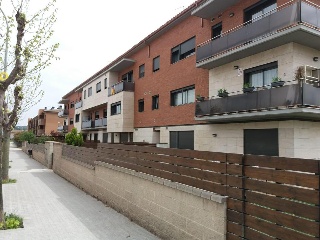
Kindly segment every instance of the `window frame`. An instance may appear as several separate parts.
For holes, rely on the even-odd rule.
[[[95,111],[94,115],[95,113],[95,120],[99,119],[100,116],[99,111]]]
[[[121,114],[121,101],[119,102],[117,102],[110,105],[110,116],[118,115]]]
[[[143,64],[139,66],[139,78],[143,78],[145,75],[145,64]],[[144,72],[141,71],[142,69],[143,71]]]
[[[274,61],[276,62],[273,62],[265,64],[248,69],[245,69],[244,72],[244,84],[248,84],[251,86],[254,84],[250,83],[250,76],[252,76],[252,74],[261,72],[263,73],[266,71],[274,69],[277,69],[277,73],[279,68],[278,63],[278,61]],[[259,86],[253,86],[256,87],[262,87],[267,85],[269,84],[265,84],[265,79],[263,74],[263,80],[262,78],[263,85]]]
[[[178,106],[188,104],[194,103],[195,101],[195,85],[191,85],[186,87],[174,90],[170,92],[170,102],[171,106]],[[187,100],[187,102],[183,100],[185,99],[183,98],[185,94],[184,93],[192,90],[193,92],[194,97],[191,97],[192,100],[190,102]],[[175,95],[181,93],[182,95],[182,103],[180,104],[175,104]],[[189,96],[186,98],[189,99]]]
[[[72,118],[70,118],[69,123],[69,125],[73,125],[74,123],[74,119]]]
[[[105,78],[104,81],[104,89],[107,89],[107,78]]]
[[[85,89],[84,91],[84,99],[86,99],[86,95],[87,91]]]
[[[138,112],[144,112],[144,99],[140,99],[139,101],[138,99]]]
[[[101,92],[101,81],[97,83],[96,84],[96,93]]]
[[[196,43],[196,37],[194,36],[176,46],[171,49],[171,64],[173,64],[190,56],[194,54],[195,53]],[[181,53],[182,46],[185,44],[189,44],[187,43],[190,42],[193,41],[194,43],[194,48],[191,49],[183,53]]]
[[[88,90],[88,97],[92,96],[92,87],[89,87]]]
[[[153,59],[153,72],[156,72],[160,70],[160,55],[154,58]]]
[[[258,2],[257,3],[252,5],[244,10],[243,19],[244,23],[249,24],[253,22],[252,16],[260,11],[261,11],[275,4],[277,9],[277,0],[263,0]],[[255,21],[256,21],[262,18],[261,17],[262,16],[257,17]]]
[[[128,72],[124,74],[123,74],[121,78],[123,82],[134,82],[133,77],[133,70],[132,70]]]
[[[107,108],[105,109],[103,109],[103,118],[107,118],[107,114],[108,112]]]
[[[152,110],[156,110],[159,109],[159,95],[156,95],[152,96]]]
[[[80,114],[75,114],[75,121],[77,124],[80,120]]]

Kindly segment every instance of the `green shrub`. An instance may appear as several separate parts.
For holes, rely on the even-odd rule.
[[[0,230],[13,229],[19,228],[23,228],[23,218],[15,214],[12,214],[12,213],[8,215],[5,214],[5,220],[4,224],[2,223],[0,223]]]
[[[83,137],[81,133],[77,133],[77,129],[75,128],[73,128],[70,133],[66,134],[65,139],[65,143],[66,141],[67,145],[82,146],[84,141],[83,142]]]
[[[34,133],[29,131],[25,131],[20,133],[18,141],[23,142],[23,141],[27,141],[27,142],[31,143],[36,137]]]

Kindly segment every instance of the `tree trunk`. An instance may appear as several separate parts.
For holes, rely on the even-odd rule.
[[[0,131],[0,223],[4,223],[4,216],[3,199],[2,182],[2,155],[3,137],[3,133],[4,132]],[[1,87],[0,90],[0,123],[3,123],[3,104],[4,100],[5,92]],[[2,126],[0,126],[0,127],[2,131]]]
[[[10,134],[11,132],[4,129],[3,130],[3,137],[2,154],[2,180],[8,180],[9,178],[9,158],[10,140]]]

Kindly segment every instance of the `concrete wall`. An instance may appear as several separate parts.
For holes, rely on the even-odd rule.
[[[133,135],[133,141],[136,142],[141,142],[156,143],[160,143],[160,131],[156,130],[153,128],[135,128]]]
[[[54,143],[54,151],[53,168],[54,172],[63,177],[72,183],[115,209],[152,232],[156,234],[163,239],[225,239],[226,225],[226,198],[202,190],[148,175],[100,162],[96,162],[95,168],[89,166],[85,164],[69,158],[62,156],[62,144],[58,143]]]

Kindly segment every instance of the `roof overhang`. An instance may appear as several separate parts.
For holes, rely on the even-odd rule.
[[[310,121],[315,121],[320,122],[320,110],[316,109],[308,108],[297,108],[295,109],[286,109],[272,110],[256,112],[249,112],[233,114],[217,115],[209,116],[195,117],[195,120],[208,122],[215,123],[239,123],[250,122],[273,121],[295,120]]]
[[[127,58],[124,58],[122,59],[109,68],[108,71],[118,72],[124,69],[131,67],[135,62],[135,60]]]
[[[62,99],[57,103],[62,104],[67,104],[69,101],[69,99]]]
[[[248,44],[245,44],[241,46],[225,52],[216,56],[200,62],[196,64],[196,67],[201,68],[208,69],[212,69],[246,57],[284,45],[292,42],[300,44],[320,51],[320,46],[319,42],[320,38],[320,31],[311,28],[303,25],[298,25],[293,27],[272,35]]]
[[[191,16],[192,15],[206,19],[212,19],[212,17],[213,17],[224,11],[228,8],[240,2],[240,0],[209,0],[207,1],[196,8],[191,12]]]

